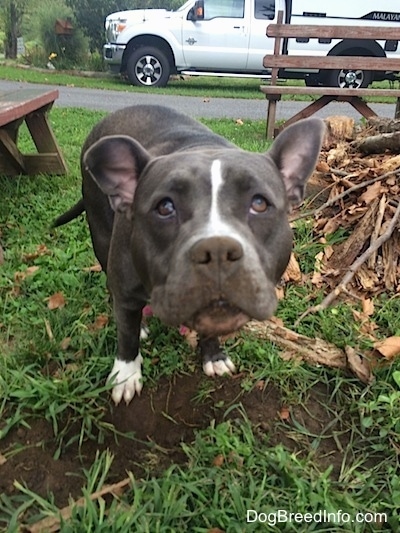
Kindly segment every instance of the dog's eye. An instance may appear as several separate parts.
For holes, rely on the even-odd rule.
[[[158,203],[156,209],[157,212],[161,217],[165,218],[173,216],[175,213],[175,207],[173,201],[169,198],[165,198]]]
[[[266,199],[261,195],[254,195],[252,199],[250,211],[251,214],[258,214],[266,212],[268,208],[268,203]]]

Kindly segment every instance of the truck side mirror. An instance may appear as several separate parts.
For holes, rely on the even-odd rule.
[[[192,8],[189,10],[187,18],[189,20],[195,21],[198,20],[203,20],[204,18],[204,0],[196,0],[196,1]]]

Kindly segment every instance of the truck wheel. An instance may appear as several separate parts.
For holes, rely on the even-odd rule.
[[[170,66],[167,58],[162,51],[156,48],[143,46],[133,51],[128,60],[127,65],[127,73],[129,81],[134,85],[140,86],[157,87],[165,87],[168,81],[170,74]]]
[[[372,81],[372,72],[363,70],[350,70],[343,69],[339,70],[335,70],[327,71],[327,85],[332,87],[351,88],[357,89],[358,88],[363,88],[367,87]]]

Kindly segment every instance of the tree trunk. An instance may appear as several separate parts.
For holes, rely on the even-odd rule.
[[[19,18],[18,14],[17,9],[14,2],[10,2],[9,9],[9,18],[6,29],[5,50],[5,57],[9,59],[17,59],[17,42],[19,23]]]

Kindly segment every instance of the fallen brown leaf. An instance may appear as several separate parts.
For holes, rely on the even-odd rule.
[[[318,172],[327,173],[330,171],[330,167],[326,162],[322,161],[320,162],[318,162],[316,166],[316,169]]]
[[[360,195],[359,200],[360,203],[364,203],[368,205],[369,204],[378,197],[381,191],[382,187],[381,182],[378,181],[368,187],[364,193]]]
[[[62,308],[64,307],[66,303],[65,298],[62,292],[57,292],[48,298],[48,309],[53,310],[57,309]]]
[[[349,346],[345,346],[345,352],[347,357],[347,361],[350,369],[363,383],[368,384],[373,383],[374,379],[369,363],[366,359],[361,357],[356,351],[356,350]]]
[[[400,168],[400,155],[396,155],[396,156],[391,157],[382,162],[379,169],[381,174]],[[386,182],[389,183],[389,181]]]
[[[302,278],[300,267],[298,262],[296,258],[292,252],[290,259],[286,269],[283,275],[283,280],[286,282],[300,282]]]
[[[98,316],[97,316],[93,324],[93,329],[96,330],[100,330],[104,328],[109,322],[109,317],[106,315],[102,314]]]
[[[374,348],[379,351],[379,353],[388,359],[392,359],[400,355],[400,336],[393,336],[377,342],[374,344]]]
[[[63,351],[67,350],[70,345],[71,341],[71,337],[65,337],[62,341],[61,340],[60,347]]]
[[[44,255],[46,255],[50,253],[50,252],[46,245],[42,244],[38,245],[35,251],[30,253],[27,253],[22,256],[22,258],[24,262],[28,262],[33,260]]]
[[[261,391],[263,391],[265,387],[265,382],[264,380],[260,380],[256,382],[255,387],[257,389]]]
[[[14,277],[14,281],[19,284],[20,283],[26,279],[27,277],[32,275],[38,271],[40,267],[38,266],[32,266],[27,268],[27,269],[23,271],[15,272]]]
[[[214,465],[212,466],[221,467],[223,465],[224,461],[225,460],[223,455],[221,453],[214,458],[212,464]]]
[[[288,407],[284,406],[282,406],[280,412],[279,411],[279,416],[281,420],[285,421],[290,419],[290,412]]]
[[[372,316],[374,313],[374,304],[372,300],[372,299],[367,298],[362,300],[362,306],[363,314],[367,316]]]

